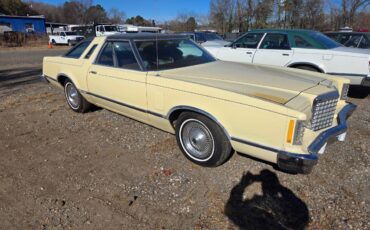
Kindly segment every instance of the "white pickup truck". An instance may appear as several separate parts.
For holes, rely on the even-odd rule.
[[[100,25],[96,25],[95,28],[95,34],[97,37],[102,36],[107,36],[120,33],[122,32],[118,31],[118,27],[114,25],[106,25],[102,24]]]
[[[74,45],[75,44],[84,39],[84,36],[77,35],[77,33],[75,32],[70,32],[62,31],[64,32],[59,32],[55,35],[50,35],[49,38],[49,43],[50,41],[53,45],[60,44],[66,44],[70,46]]]

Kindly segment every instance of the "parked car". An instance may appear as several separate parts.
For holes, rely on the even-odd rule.
[[[75,44],[84,39],[84,36],[78,35],[74,32],[70,32],[62,31],[63,32],[59,32],[55,35],[49,35],[49,42],[50,42],[55,45],[58,44],[65,44],[71,46]]]
[[[362,32],[328,32],[330,33],[325,33],[325,35],[342,44],[347,47],[358,48],[366,49],[370,49],[370,33]]]
[[[105,36],[114,35],[112,34],[117,34],[121,33],[116,25],[104,24],[94,24],[90,25],[86,25],[72,26],[71,29],[74,33],[75,32],[80,35],[84,35],[86,37]]]
[[[319,32],[307,30],[291,30],[268,29],[264,30],[256,30],[246,33],[228,46],[224,47],[208,46],[204,47],[220,60],[245,63],[251,63],[271,65],[296,68],[345,77],[350,80],[352,85],[370,85],[370,51],[345,47],[336,42]]]
[[[99,25],[95,25],[95,35],[98,36],[107,36],[120,33],[117,26],[115,25],[109,25],[101,24]]]
[[[343,142],[347,128],[346,119],[354,109],[354,105],[345,101],[347,93],[349,80],[324,74],[299,70],[219,61],[202,48],[185,36],[162,34],[138,34],[124,34],[85,40],[77,45],[63,56],[55,57],[45,57],[43,61],[43,78],[56,86],[64,89],[67,104],[75,112],[87,112],[92,104],[108,109],[171,133],[176,134],[178,144],[184,154],[190,160],[202,166],[218,166],[228,160],[234,150],[260,159],[276,163],[281,169],[307,174],[317,162],[319,153],[323,153],[328,139],[334,137]]]
[[[184,35],[185,35],[189,37],[196,42],[203,45],[204,46],[222,46],[230,44],[230,42],[224,40],[222,37],[215,33],[209,32],[181,32],[177,34]]]

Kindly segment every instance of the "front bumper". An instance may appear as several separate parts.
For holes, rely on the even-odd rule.
[[[44,74],[43,74],[39,76],[41,81],[45,83],[50,83],[50,82]]]
[[[356,105],[349,103],[343,107],[343,108],[338,114],[337,118],[338,122],[338,125],[323,132],[310,144],[308,148],[309,154],[299,154],[282,151],[278,152],[277,163],[280,168],[286,171],[307,174],[311,172],[313,167],[317,164],[318,160],[318,153],[321,148],[326,144],[329,138],[335,137],[347,131],[347,119],[352,113],[356,109]]]

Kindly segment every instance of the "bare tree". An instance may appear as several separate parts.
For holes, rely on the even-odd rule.
[[[229,32],[231,32],[233,28],[233,20],[234,12],[235,0],[211,0],[210,5],[210,16],[211,20],[218,31],[222,33]]]
[[[354,18],[357,11],[361,9],[359,8],[364,8],[370,5],[370,0],[342,0],[342,5],[341,3],[342,9],[342,13],[343,19],[342,24],[344,25],[353,26],[354,22]]]
[[[108,15],[109,15],[109,21],[114,24],[121,24],[125,22],[126,16],[124,12],[119,10],[120,9],[115,8],[111,8]]]

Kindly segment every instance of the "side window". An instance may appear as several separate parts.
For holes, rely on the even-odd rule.
[[[361,36],[357,35],[352,35],[354,36],[351,36],[349,40],[344,43],[345,46],[349,47],[353,47],[357,48],[359,44],[360,40],[361,42],[362,36],[360,35]]]
[[[110,66],[114,66],[113,51],[113,46],[111,42],[110,42],[108,43],[107,43],[100,54],[100,55],[97,61],[98,64]]]
[[[89,45],[90,45],[91,41],[85,41],[87,42],[83,42],[78,45],[77,45],[70,50],[65,56],[65,57],[74,58],[78,59]]]
[[[90,49],[86,55],[85,54],[85,59],[89,59],[91,55],[92,55],[95,50],[97,46],[97,44],[94,44]]]
[[[370,40],[368,39],[364,36],[363,36],[361,41],[359,45],[359,48],[370,48]]]
[[[290,49],[290,47],[287,35],[286,34],[270,33],[266,35],[260,47],[260,49],[272,49],[285,50]]]
[[[352,36],[345,34],[340,34],[338,40],[337,41],[342,44],[346,43],[350,38]]]
[[[129,42],[114,42],[113,44],[115,56],[117,61],[117,67],[127,69],[136,70],[140,70],[140,68],[135,57],[130,45]]]
[[[249,33],[247,34],[233,43],[233,47],[244,48],[257,48],[258,45],[260,41],[263,36],[263,33]]]
[[[294,41],[297,48],[314,48],[314,46],[309,42],[302,37],[298,35],[294,35]]]

